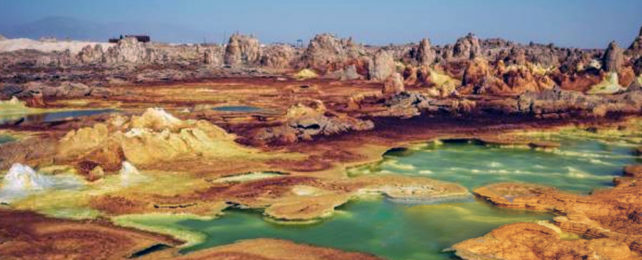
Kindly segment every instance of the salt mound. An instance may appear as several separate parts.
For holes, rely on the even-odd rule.
[[[52,181],[44,176],[37,173],[30,167],[19,163],[14,163],[9,171],[5,176],[2,183],[2,189],[12,191],[40,190],[50,187],[53,185]]]
[[[121,184],[121,185],[126,186],[127,186],[144,181],[146,178],[142,175],[140,173],[136,167],[129,162],[128,161],[124,161],[123,160],[121,169],[119,173]]]
[[[175,117],[167,112],[161,108],[148,108],[141,117],[135,116],[132,119],[132,128],[148,128],[156,130],[171,129],[179,128],[183,125],[183,121]]]
[[[140,173],[136,167],[129,162],[128,161],[124,161],[123,160],[122,165],[120,172],[119,172],[121,176],[126,176],[139,175]]]

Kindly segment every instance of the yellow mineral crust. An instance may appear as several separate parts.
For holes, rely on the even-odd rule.
[[[169,162],[177,160],[190,160],[202,158],[207,158],[211,159],[225,157],[243,156],[256,152],[252,149],[244,147],[234,142],[235,135],[226,133],[223,129],[206,121],[181,120],[159,108],[149,108],[142,116],[132,116],[129,120],[121,117],[115,117],[106,123],[98,123],[92,127],[82,128],[75,131],[71,131],[60,140],[57,159],[64,161],[82,160],[86,156],[94,151],[107,146],[109,142],[117,143],[126,160],[138,166],[149,166],[162,162]],[[100,158],[92,161],[101,166]]]

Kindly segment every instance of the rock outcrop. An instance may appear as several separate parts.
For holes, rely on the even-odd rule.
[[[383,85],[382,94],[385,96],[395,95],[399,94],[405,90],[402,76],[398,73],[393,73],[384,81]]]
[[[175,161],[196,160],[204,158],[216,158],[240,156],[253,152],[252,149],[243,147],[234,141],[235,136],[227,133],[222,129],[206,121],[180,120],[161,109],[154,109],[150,108],[140,116],[125,118],[118,116],[112,118],[106,123],[99,123],[91,127],[70,131],[61,139],[57,147],[56,161],[75,163],[82,174],[87,174],[97,166],[107,171],[119,169],[122,161],[126,160],[138,166],[153,167],[159,164]]]
[[[135,37],[128,37],[121,40],[114,46],[107,49],[103,56],[104,63],[113,64],[142,64],[153,63],[162,58],[163,55],[159,53],[159,49],[147,48],[147,43],[139,42]],[[81,53],[80,56],[90,56]]]
[[[431,65],[435,62],[436,56],[436,54],[434,50],[433,50],[429,39],[425,38],[420,41],[420,42],[417,48],[412,55],[415,60],[421,65]]]
[[[635,59],[637,59],[642,58],[642,26],[638,35],[626,51],[626,55],[628,55]]]
[[[528,259],[621,259],[638,259],[640,255],[631,251],[627,245],[612,239],[604,238],[588,240],[584,239],[571,240],[562,238],[561,232],[557,228],[533,223],[517,223],[503,226],[494,230],[480,238],[471,239],[458,243],[452,247],[458,256],[464,259],[501,259],[508,260],[513,259],[517,260]]]
[[[369,72],[370,80],[381,81],[386,79],[395,72],[396,66],[392,55],[388,51],[384,50],[379,50],[374,56],[369,68]]]
[[[88,64],[92,64],[99,63],[103,62],[104,54],[105,54],[102,48],[102,45],[96,45],[93,47],[90,45],[86,45],[78,54],[78,59],[83,63]]]
[[[618,46],[616,42],[612,41],[609,45],[604,54],[603,59],[603,63],[604,69],[608,72],[618,72],[622,71],[623,67],[624,59],[624,54],[622,49]]]
[[[516,208],[554,212],[560,216],[554,218],[555,229],[581,236],[582,239],[571,242],[558,241],[554,243],[570,243],[559,247],[542,241],[557,241],[560,236],[549,228],[539,227],[528,224],[518,224],[501,228],[492,232],[483,239],[468,240],[454,246],[460,256],[471,259],[481,256],[503,259],[527,259],[536,256],[546,258],[550,253],[559,257],[580,254],[576,257],[596,255],[611,259],[638,259],[642,251],[642,224],[639,220],[642,206],[639,199],[642,191],[639,185],[642,167],[630,166],[625,169],[624,177],[615,179],[616,186],[611,189],[595,191],[590,195],[585,196],[563,192],[554,188],[531,184],[503,183],[489,185],[474,190],[475,194],[499,207]],[[517,238],[529,233],[528,238]],[[523,249],[515,251],[515,247]]]
[[[346,64],[363,56],[364,52],[361,46],[352,42],[352,39],[339,39],[330,34],[319,34],[309,41],[308,46],[301,56],[300,67],[309,68],[324,73],[334,71],[343,68]]]
[[[230,38],[225,50],[224,59],[225,65],[234,67],[237,66],[251,66],[258,65],[260,61],[261,57],[261,51],[259,41],[255,38],[251,36],[244,35],[238,34],[233,34]]]
[[[371,121],[354,118],[344,114],[329,111],[321,101],[314,100],[307,104],[299,103],[290,107],[287,111],[283,124],[280,126],[262,129],[254,135],[258,141],[266,143],[292,143],[301,140],[310,140],[315,136],[329,136],[351,131],[360,131],[372,129],[375,125]]]
[[[279,69],[287,69],[292,67],[292,63],[294,62],[294,58],[296,54],[296,50],[292,46],[283,44],[266,47],[263,51],[262,58],[261,56],[260,64],[267,67]]]
[[[472,59],[478,57],[481,53],[481,49],[479,40],[474,34],[470,33],[464,37],[457,40],[452,49],[452,54],[447,54],[446,59],[452,58],[459,59]]]

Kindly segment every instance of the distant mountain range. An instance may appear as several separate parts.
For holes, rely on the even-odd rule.
[[[190,43],[203,42],[206,37],[208,42],[213,42],[214,36],[208,33],[181,26],[169,24],[121,22],[104,24],[67,17],[48,17],[36,21],[15,26],[6,26],[0,27],[0,34],[10,38],[25,38],[38,39],[42,37],[54,37],[58,39],[68,39],[94,41],[99,41],[104,42],[109,38],[127,34],[143,34],[150,35],[153,41],[183,43],[192,42]],[[218,43],[221,39],[216,39]]]

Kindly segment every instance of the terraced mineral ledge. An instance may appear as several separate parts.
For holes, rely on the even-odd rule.
[[[0,38],[0,152],[0,255],[10,258],[41,259],[91,258],[204,259],[521,259],[642,259],[642,192],[640,188],[642,136],[642,32],[626,50],[612,43],[605,49],[586,50],[537,44],[523,45],[499,39],[479,39],[470,33],[452,45],[432,46],[427,38],[416,44],[379,47],[363,45],[328,34],[316,35],[306,47],[261,43],[254,37],[234,33],[226,45],[174,45],[124,38],[116,43],[52,42],[30,41],[22,47],[13,43],[23,40]]]

